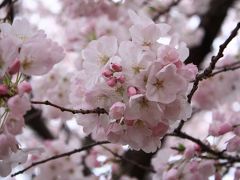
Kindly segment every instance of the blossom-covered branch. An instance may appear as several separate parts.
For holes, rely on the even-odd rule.
[[[48,101],[31,101],[32,104],[40,104],[54,107],[62,111],[62,112],[66,111],[64,112],[71,112],[73,114],[108,114],[108,113],[105,109],[101,108],[99,108],[88,110],[79,109],[77,110],[66,108],[52,103]]]
[[[188,95],[188,102],[190,103],[193,96],[198,87],[199,82],[206,78],[210,77],[215,67],[215,66],[219,59],[223,57],[224,55],[223,53],[225,49],[227,46],[236,35],[237,37],[238,31],[240,28],[240,22],[238,22],[238,23],[231,33],[229,37],[226,39],[224,43],[219,46],[219,50],[216,56],[212,56],[211,62],[210,63],[208,67],[201,73],[196,75],[193,86],[190,93]]]
[[[176,131],[174,132],[166,135],[169,136],[174,136],[189,140],[199,145],[201,152],[206,152],[215,156],[211,158],[216,159],[216,157],[219,161],[220,159],[224,160],[228,160],[226,161],[233,163],[240,162],[240,157],[238,156],[232,156],[227,154],[223,151],[220,151],[212,149],[211,147],[203,143],[201,140],[194,137],[184,132],[178,131],[177,133]],[[199,157],[201,157],[200,155]]]
[[[161,15],[167,14],[172,8],[172,7],[177,6],[180,2],[182,0],[173,0],[173,2],[166,8],[162,10],[159,10],[155,16],[153,17],[153,21],[157,21]]]
[[[36,166],[47,162],[50,161],[61,158],[73,155],[74,154],[87,150],[95,146],[110,143],[107,141],[100,141],[102,142],[98,142],[84,146],[78,149],[73,150],[68,152],[53,156],[49,158],[39,161],[33,163],[29,166],[17,172],[12,174],[11,177],[13,177],[23,173],[29,169]]]

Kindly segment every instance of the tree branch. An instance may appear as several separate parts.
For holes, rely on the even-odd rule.
[[[163,15],[169,12],[173,7],[178,5],[179,4],[181,0],[174,0],[168,7],[164,9],[159,11],[152,19],[154,20],[152,21],[157,21],[161,15]]]
[[[104,146],[101,146],[108,151],[113,155],[118,158],[129,163],[133,164],[133,165],[138,167],[139,168],[144,170],[147,171],[154,173],[156,173],[156,172],[153,168],[147,167],[137,162],[130,159],[125,158],[125,157],[118,154],[114,152],[110,149]]]
[[[54,107],[62,111],[63,112],[69,112],[75,114],[99,114],[97,115],[104,114],[108,114],[108,113],[105,109],[101,108],[98,108],[100,107],[94,109],[88,110],[79,109],[77,110],[66,108],[52,103],[48,101],[31,101],[32,104],[40,104]]]
[[[200,28],[202,28],[204,32],[204,35],[200,43],[200,44],[190,48],[190,54],[188,58],[185,62],[186,63],[192,63],[198,66],[199,67],[203,61],[206,55],[210,52],[212,48],[212,44],[219,32],[230,7],[238,0],[211,0],[209,6],[209,8],[206,13],[201,16],[201,19]]]
[[[224,54],[223,53],[225,49],[227,46],[235,36],[237,36],[238,31],[240,28],[240,22],[238,22],[237,26],[234,28],[230,35],[226,40],[224,43],[219,46],[219,50],[216,56],[212,56],[211,62],[210,63],[208,67],[201,73],[196,75],[193,86],[189,94],[188,95],[188,102],[190,103],[193,96],[193,95],[197,89],[200,81],[209,77],[210,77],[214,69],[216,64],[220,58],[222,58]]]
[[[171,136],[180,137],[180,138],[189,140],[199,145],[200,147],[202,152],[206,152],[211,154],[218,158],[218,159],[229,160],[227,161],[233,163],[236,162],[240,162],[240,157],[238,156],[232,156],[225,153],[223,152],[225,151],[220,151],[212,149],[212,148],[205,144],[199,139],[193,137],[189,135],[188,134],[181,131],[175,131],[172,133],[167,134],[167,136]]]
[[[230,65],[223,67],[219,68],[219,70],[217,70],[210,75],[210,77],[212,77],[218,74],[229,71],[233,71],[239,69],[240,69],[240,63],[239,61],[237,66],[236,63],[234,63]]]
[[[46,159],[32,163],[31,165],[17,172],[12,174],[11,177],[13,177],[23,173],[29,169],[38,165],[46,163],[46,162],[61,158],[73,155],[74,154],[78,153],[91,148],[95,146],[110,143],[107,141],[100,141],[102,142],[98,142],[84,146],[78,149],[73,150],[68,152],[66,152],[62,154],[56,155]]]
[[[42,111],[38,109],[36,109],[32,107],[33,108],[24,115],[25,123],[29,126],[40,136],[45,139],[49,139],[50,140],[54,139],[54,137],[50,131],[49,130],[45,123],[44,124],[45,120],[44,117],[42,115]]]

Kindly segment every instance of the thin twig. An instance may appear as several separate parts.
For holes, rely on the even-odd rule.
[[[114,152],[110,149],[105,146],[101,146],[108,151],[113,155],[118,158],[122,160],[132,164],[140,168],[141,169],[155,173],[157,172],[153,169],[154,168],[144,166],[144,165],[137,163],[137,162],[130,159],[125,158],[125,157],[118,154]]]
[[[188,103],[191,103],[192,98],[198,87],[200,81],[201,81],[204,79],[206,79],[217,73],[212,71],[215,69],[215,66],[219,59],[224,56],[223,52],[227,46],[235,36],[237,36],[238,31],[240,28],[240,22],[238,22],[237,26],[234,28],[229,36],[225,41],[224,43],[219,46],[219,50],[216,56],[212,56],[211,62],[207,68],[201,73],[197,74],[193,83],[193,86],[190,92],[187,97],[188,99]],[[184,125],[184,120],[181,120],[178,126],[175,130],[175,132],[181,132],[181,130]]]
[[[57,155],[51,157],[43,160],[32,163],[31,165],[17,172],[12,174],[11,177],[13,177],[23,173],[29,169],[38,165],[46,163],[46,162],[61,158],[73,155],[74,154],[78,153],[91,148],[95,146],[110,143],[107,141],[100,141],[102,142],[98,142],[84,146],[78,149],[77,149],[67,152]]]
[[[172,133],[167,134],[167,136],[172,136],[179,137],[183,139],[187,139],[199,145],[201,149],[202,152],[206,152],[211,154],[215,156],[219,159],[223,159],[228,160],[228,161],[233,163],[234,162],[240,162],[240,158],[237,156],[232,156],[224,153],[224,151],[220,151],[212,149],[212,148],[204,143],[199,139],[193,137],[184,132],[179,131],[177,132],[175,131]]]
[[[223,68],[212,73],[210,77],[214,76],[223,72],[232,71],[239,69],[240,69],[240,65],[236,66],[231,66],[233,67],[229,66],[223,67]]]
[[[50,102],[51,101],[31,101],[32,104],[40,104],[54,107],[62,111],[62,112],[66,111],[64,112],[70,112],[74,114],[99,114],[97,115],[104,114],[108,114],[108,113],[104,108],[100,108],[98,107],[94,109],[87,110],[79,109],[78,110],[66,108],[55,104]]]
[[[238,22],[237,26],[234,28],[230,35],[225,41],[224,43],[219,46],[219,50],[216,56],[212,56],[211,62],[207,68],[201,73],[196,75],[196,77],[192,88],[189,94],[188,95],[188,102],[190,103],[193,96],[193,95],[197,89],[200,81],[209,77],[210,77],[215,67],[215,66],[219,59],[223,57],[224,55],[223,53],[225,49],[227,46],[235,36],[237,36],[238,31],[240,28],[240,22]]]
[[[173,1],[168,7],[164,9],[159,11],[152,19],[154,20],[152,21],[157,21],[161,15],[163,15],[169,12],[172,8],[172,7],[177,6],[180,2],[182,0],[175,0],[177,1]]]

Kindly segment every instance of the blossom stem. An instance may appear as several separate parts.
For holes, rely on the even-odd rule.
[[[132,164],[140,168],[141,169],[143,169],[149,171],[153,173],[157,173],[156,172],[153,168],[144,166],[144,165],[137,163],[137,162],[130,159],[125,158],[125,157],[120,155],[116,153],[110,149],[104,146],[101,146],[108,151],[113,155],[118,158],[122,160]]]
[[[67,152],[57,155],[53,156],[43,160],[32,163],[31,165],[17,172],[12,174],[11,177],[14,177],[18,175],[23,173],[29,169],[38,165],[46,163],[46,162],[61,158],[73,155],[74,154],[84,151],[91,148],[95,146],[110,143],[107,141],[102,141],[100,142],[96,142],[82,147],[78,149],[77,149]]]
[[[31,101],[32,104],[40,104],[54,107],[62,111],[62,112],[66,111],[64,112],[70,112],[74,114],[99,114],[97,115],[104,114],[108,114],[108,113],[105,109],[97,107],[97,108],[89,110],[78,109],[78,110],[66,108],[55,104],[50,102],[51,101]]]

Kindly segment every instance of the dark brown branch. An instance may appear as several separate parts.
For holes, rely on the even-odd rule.
[[[163,15],[169,12],[173,7],[178,5],[179,4],[181,0],[174,0],[168,7],[162,10],[161,10],[158,12],[157,13],[152,19],[154,20],[152,21],[157,21],[161,15]]]
[[[190,93],[188,95],[188,102],[190,103],[193,96],[193,95],[197,89],[200,81],[209,77],[210,77],[214,69],[216,64],[220,58],[222,58],[224,54],[223,53],[225,49],[227,46],[235,36],[237,36],[238,31],[240,28],[240,21],[235,28],[233,30],[230,35],[226,40],[224,43],[219,46],[219,50],[216,56],[213,56],[209,65],[202,73],[196,75],[193,86]]]
[[[104,146],[101,146],[108,151],[113,155],[118,158],[129,163],[133,164],[133,165],[138,167],[139,168],[144,170],[147,171],[154,173],[155,173],[155,170],[153,168],[147,167],[141,164],[140,164],[137,162],[130,159],[125,158],[125,157],[118,154],[114,152],[110,149]]]
[[[110,143],[107,141],[101,141],[103,142],[98,142],[84,146],[78,149],[73,150],[68,152],[53,156],[49,158],[39,161],[33,163],[29,166],[17,172],[12,174],[11,177],[13,177],[23,173],[29,169],[38,165],[46,163],[46,162],[61,158],[73,155],[74,154],[87,150],[95,146]]]
[[[4,0],[0,5],[0,9],[5,8],[6,8],[6,14],[4,18],[0,19],[0,21],[4,22],[6,21],[10,21],[12,24],[15,14],[14,3],[18,2],[16,1],[18,0]]]
[[[0,5],[0,9],[12,2],[12,0],[4,0]]]
[[[206,152],[211,154],[218,158],[218,159],[222,159],[227,160],[232,163],[235,162],[240,162],[240,157],[238,156],[231,156],[225,153],[223,152],[225,151],[218,151],[213,149],[209,146],[205,144],[199,139],[195,138],[191,136],[186,133],[179,131],[178,132],[174,131],[173,133],[167,134],[167,136],[171,136],[180,137],[180,138],[189,140],[199,145],[201,149],[202,152]]]
[[[94,109],[88,110],[79,109],[77,110],[66,108],[52,103],[48,101],[31,101],[32,104],[40,104],[54,107],[62,111],[63,112],[69,112],[75,114],[99,114],[97,115],[104,114],[108,114],[108,113],[105,109],[101,108],[98,108],[100,107]]]
[[[188,63],[192,63],[198,66],[199,67],[203,61],[206,55],[211,51],[213,42],[217,36],[218,35],[226,16],[227,16],[228,11],[237,0],[211,0],[207,12],[201,16],[201,19],[200,28],[202,28],[204,32],[204,35],[200,43],[200,44],[190,48],[190,54],[188,58],[185,62]]]
[[[48,139],[49,140],[54,139],[54,137],[47,127],[45,123],[45,119],[42,115],[42,111],[38,109],[36,109],[32,107],[32,109],[25,114],[24,117],[26,125],[30,126],[38,135],[44,139]]]
[[[212,73],[210,77],[211,77],[224,72],[233,71],[239,69],[240,69],[240,65],[236,65],[232,66],[229,66],[223,67],[220,69]]]

